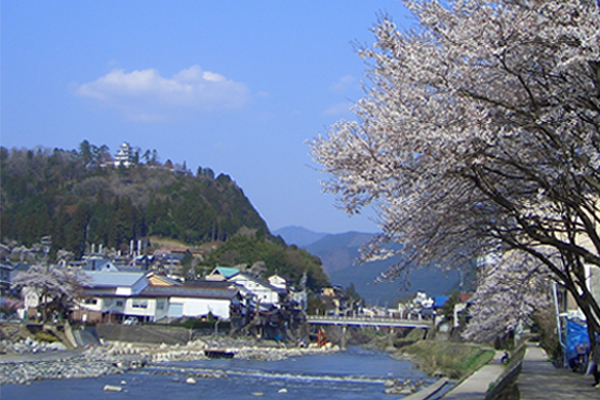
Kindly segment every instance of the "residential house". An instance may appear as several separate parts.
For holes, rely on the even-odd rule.
[[[84,290],[85,296],[78,309],[72,317],[77,320],[85,320],[89,322],[120,322],[130,317],[134,317],[145,322],[155,322],[167,317],[173,318],[188,317],[203,317],[211,314],[219,319],[228,320],[234,316],[239,316],[246,313],[239,287],[234,283],[223,281],[204,281],[185,286],[176,281],[164,276],[153,273],[146,274],[141,272],[134,273],[90,271],[85,273],[92,279],[90,285]]]
[[[469,300],[473,295],[470,293],[460,293],[459,296],[458,302],[454,304],[453,309],[453,316],[454,328],[459,328],[463,325],[462,321],[466,324],[470,318],[468,314],[468,310],[470,305]]]
[[[211,273],[205,277],[205,280],[210,281],[225,281],[240,273],[240,272],[237,268],[225,267],[217,266]]]
[[[179,281],[175,280],[163,275],[158,274],[154,272],[149,272],[146,276],[151,286],[178,286],[182,284]]]
[[[288,294],[287,287],[287,283],[284,278],[277,275],[272,275],[269,279],[276,283],[276,286],[264,281],[257,277],[251,274],[242,272],[236,268],[218,266],[209,274],[204,278],[208,281],[226,281],[234,283],[241,287],[242,296],[247,297],[253,297],[253,301],[267,307],[271,306],[278,307]]]
[[[80,268],[85,271],[94,271],[113,272],[117,272],[121,271],[107,258],[99,257],[91,257],[83,259],[84,263]]]
[[[345,294],[343,287],[336,285],[332,285],[334,286],[322,288],[321,297],[325,304],[326,309],[325,312],[336,315],[340,315],[344,314],[349,311],[349,305],[350,307],[349,298]]]
[[[237,273],[227,280],[233,282],[245,289],[246,290],[241,292],[248,292],[254,295],[256,302],[264,306],[273,306],[278,307],[287,294],[286,290],[277,288],[266,282],[256,277],[243,273]]]
[[[84,290],[84,297],[77,310],[72,315],[73,319],[91,322],[112,321],[120,321],[130,316],[138,317],[143,320],[154,321],[157,316],[157,310],[160,311],[161,306],[157,307],[157,299],[152,299],[151,303],[144,299],[140,299],[138,295],[148,286],[149,282],[144,273],[134,273],[91,271],[84,272],[90,279],[90,283]]]
[[[285,290],[289,289],[288,288],[287,281],[282,277],[276,274],[271,276],[267,279],[270,285],[278,289]]]
[[[232,285],[225,282],[206,282],[206,284],[196,284],[193,286],[147,286],[140,294],[140,298],[144,298],[150,300],[154,298],[161,299],[168,299],[168,309],[165,316],[172,318],[190,317],[195,318],[205,317],[210,314],[215,317],[222,320],[229,320],[232,316],[232,310],[237,310],[241,309],[242,299],[240,292]]]

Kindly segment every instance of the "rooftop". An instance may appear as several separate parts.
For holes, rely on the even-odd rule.
[[[115,287],[132,286],[145,277],[145,274],[141,272],[136,273],[126,272],[109,272],[88,271],[84,272],[90,279],[90,287]]]
[[[236,290],[225,288],[186,287],[181,286],[149,286],[140,293],[139,297],[182,297],[201,298],[224,299],[230,299],[236,296],[237,292]]]

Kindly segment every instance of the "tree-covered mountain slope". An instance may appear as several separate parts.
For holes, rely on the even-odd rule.
[[[472,270],[467,266],[462,270],[444,271],[443,266],[432,266],[424,268],[411,268],[406,280],[386,281],[376,283],[378,277],[389,268],[402,260],[400,255],[359,264],[355,261],[359,258],[361,248],[373,238],[373,234],[356,232],[349,232],[338,234],[329,234],[305,247],[307,251],[319,257],[332,283],[346,288],[353,284],[359,295],[371,304],[392,306],[397,299],[421,291],[425,292],[429,295],[442,295],[449,294],[456,290],[461,291],[472,291]]]
[[[146,156],[146,163],[140,162],[138,153],[128,167],[115,165],[103,146],[98,148],[84,141],[78,151],[39,149],[0,149],[0,185],[1,236],[27,245],[38,242],[42,236],[51,235],[53,248],[63,248],[81,255],[87,243],[94,243],[118,249],[128,246],[130,241],[153,235],[175,238],[188,244],[196,244],[216,240],[224,241],[244,227],[269,235],[267,226],[241,189],[229,176],[222,174],[216,177],[209,168],[198,168],[196,175],[180,166],[174,166],[170,160],[163,164],[156,161],[156,151],[152,158]]]

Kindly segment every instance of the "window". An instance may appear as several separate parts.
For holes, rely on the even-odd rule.
[[[164,300],[157,300],[157,306],[156,304],[157,310],[164,310],[165,302]]]
[[[96,305],[97,303],[97,299],[93,298],[88,298],[84,299],[84,304],[89,305]]]
[[[123,307],[124,303],[122,300],[117,300],[116,303],[116,307]]]
[[[147,307],[147,300],[145,299],[133,299],[132,303],[132,307],[135,308],[139,308],[146,309]]]

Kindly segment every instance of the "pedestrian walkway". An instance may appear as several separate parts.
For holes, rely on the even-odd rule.
[[[467,400],[476,399],[480,400],[485,398],[486,393],[491,383],[495,382],[500,376],[504,370],[504,367],[501,363],[502,352],[497,351],[495,357],[491,362],[484,366],[443,396],[443,400]]]
[[[600,389],[591,386],[594,381],[592,375],[586,376],[579,373],[575,373],[568,369],[563,368],[559,369],[555,368],[548,358],[544,350],[533,345],[528,345],[523,362],[521,374],[517,380],[517,385],[520,395],[520,400],[583,400],[592,399],[596,400],[600,399]]]

